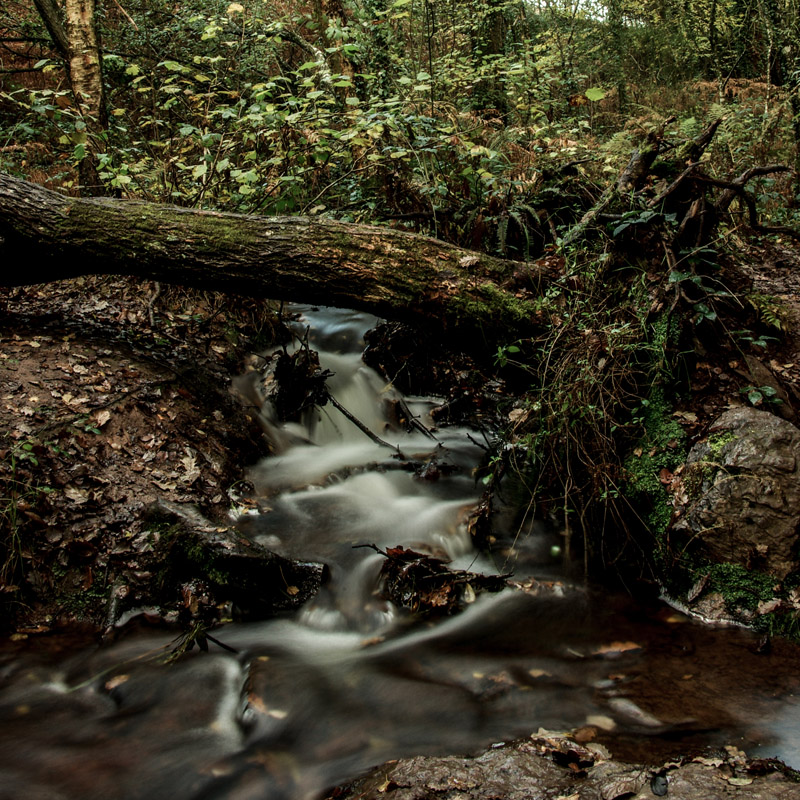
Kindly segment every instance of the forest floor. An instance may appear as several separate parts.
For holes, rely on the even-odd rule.
[[[245,468],[267,452],[254,409],[245,407],[229,390],[230,378],[244,369],[248,354],[273,338],[274,313],[266,303],[226,298],[215,294],[168,289],[154,299],[154,284],[115,278],[81,278],[54,284],[7,291],[0,316],[0,483],[3,487],[0,513],[13,541],[3,569],[0,595],[15,613],[18,637],[81,621],[100,626],[105,618],[107,598],[116,577],[124,572],[147,580],[153,549],[149,517],[162,501],[195,506],[206,518],[225,526],[232,506],[248,503],[243,482]]]

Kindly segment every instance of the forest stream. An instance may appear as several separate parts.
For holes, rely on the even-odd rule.
[[[559,555],[559,534],[542,525],[526,525],[523,536],[499,523],[492,555],[475,552],[465,522],[484,488],[474,475],[490,434],[465,428],[436,426],[429,415],[436,398],[402,397],[361,361],[364,334],[376,319],[353,311],[300,307],[295,324],[296,345],[317,349],[334,403],[310,410],[301,423],[277,423],[266,405],[261,414],[276,453],[255,466],[250,476],[258,496],[258,506],[238,518],[240,531],[284,557],[324,563],[328,569],[322,590],[298,612],[266,621],[233,623],[214,630],[207,653],[195,649],[166,665],[175,634],[139,630],[101,648],[70,640],[56,652],[48,643],[0,654],[0,799],[35,800],[257,798],[309,800],[385,761],[420,754],[465,754],[541,731],[595,728],[598,743],[618,758],[653,763],[733,745],[753,756],[776,757],[800,769],[799,647],[779,640],[759,650],[757,635],[741,628],[703,625],[665,604],[643,607],[574,582]],[[516,587],[490,594],[466,590],[464,611],[437,619],[419,619],[395,607],[379,594],[379,573],[389,550],[401,547],[446,560],[451,569],[491,575],[512,573]],[[402,402],[418,424],[408,433],[389,423],[385,409]],[[372,431],[371,437],[339,410],[340,406]],[[409,463],[429,465],[428,470],[406,468]]]

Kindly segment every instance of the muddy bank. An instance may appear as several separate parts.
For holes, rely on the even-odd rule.
[[[230,536],[231,510],[248,506],[244,469],[268,451],[254,414],[229,392],[229,382],[249,353],[272,341],[279,329],[275,309],[263,302],[238,300],[208,293],[171,289],[162,293],[156,285],[125,280],[79,279],[50,285],[4,292],[0,320],[0,480],[3,486],[2,522],[7,534],[3,551],[0,593],[6,627],[16,628],[21,636],[82,621],[99,630],[109,622],[109,598],[115,616],[136,605],[151,606],[161,599],[187,622],[213,593],[193,578],[207,579],[212,566],[220,570],[209,538]],[[191,532],[180,538],[185,570],[165,576],[164,563],[176,560],[175,532]],[[249,551],[243,561],[269,557]],[[192,567],[187,552],[205,563]]]

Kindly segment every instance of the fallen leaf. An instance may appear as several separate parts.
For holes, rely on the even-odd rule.
[[[627,721],[647,728],[660,728],[663,724],[659,719],[642,709],[630,699],[621,697],[611,697],[608,702],[609,707],[618,714],[625,717]]]
[[[508,418],[511,423],[516,423],[518,420],[526,415],[526,411],[521,408],[516,408],[509,412]]]
[[[64,495],[77,504],[82,504],[88,502],[89,498],[89,493],[70,484],[64,487]]]
[[[251,692],[248,696],[248,705],[255,710],[264,715],[268,714],[268,709],[263,699],[258,695]]]
[[[538,669],[534,668],[529,670],[528,672],[531,676],[535,678],[546,677],[551,677],[551,673],[547,671],[542,669]]]
[[[606,731],[613,731],[617,726],[615,721],[610,717],[603,715],[588,715],[586,719],[586,725],[594,727]]]
[[[630,641],[620,642],[619,640],[608,644],[601,645],[592,651],[592,655],[611,655],[626,652],[641,650],[643,648],[640,644]]]
[[[111,413],[106,408],[97,412],[93,416],[94,422],[97,427],[101,427],[107,423],[111,418]]]
[[[109,679],[104,685],[107,691],[110,691],[128,681],[130,676],[126,674],[120,674]]]

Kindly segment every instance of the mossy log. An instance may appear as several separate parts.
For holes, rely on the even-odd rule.
[[[0,173],[0,256],[4,265],[0,286],[30,285],[90,274],[116,274],[247,295],[354,308],[405,321],[433,321],[444,333],[483,332],[489,340],[512,332],[522,336],[531,326],[544,279],[537,267],[467,251],[421,235],[384,228],[306,217],[264,217],[188,209],[134,200],[70,197]]]

